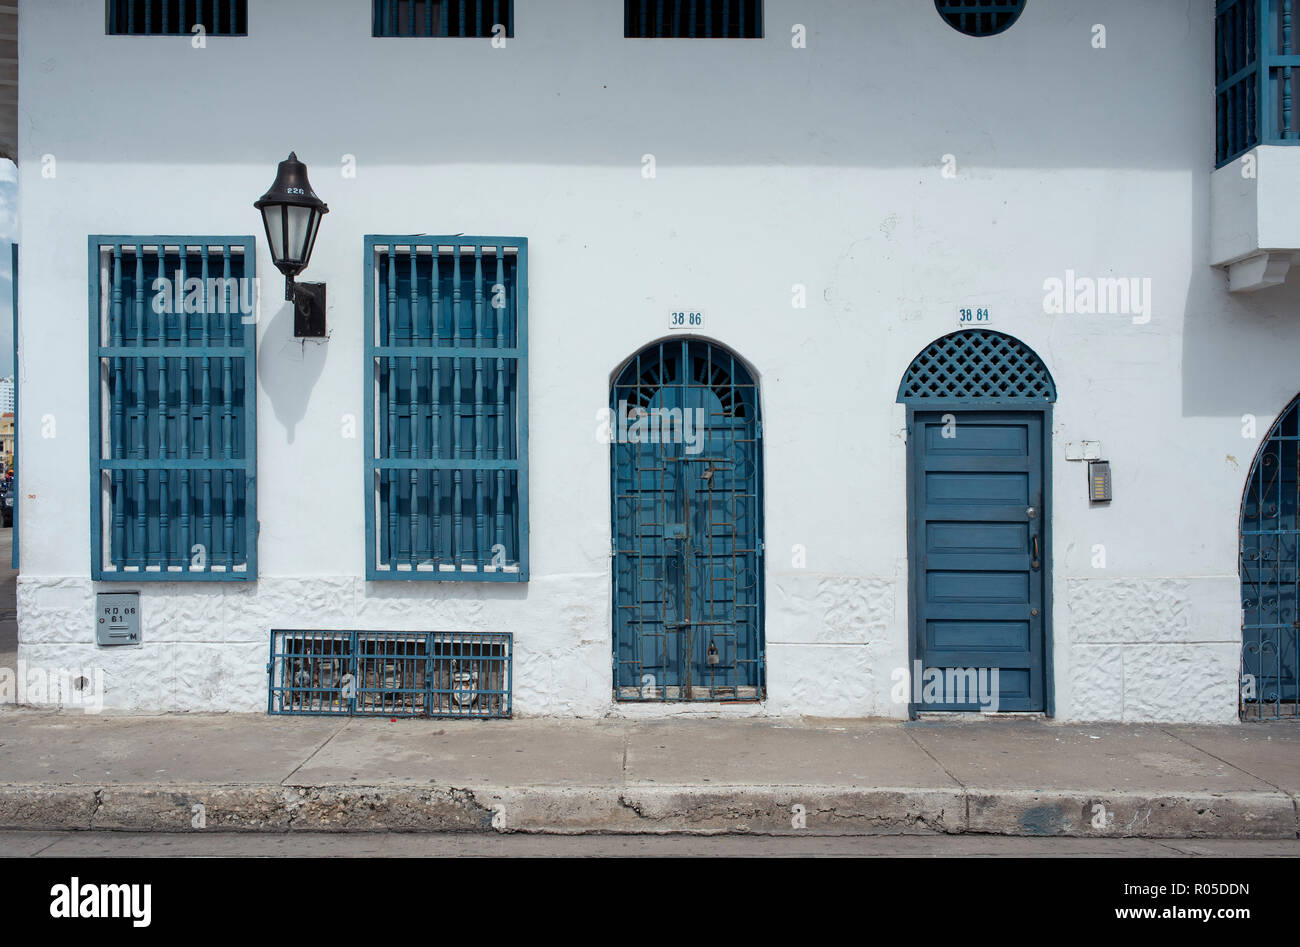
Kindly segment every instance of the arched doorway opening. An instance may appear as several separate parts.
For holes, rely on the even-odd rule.
[[[615,699],[629,701],[761,700],[764,696],[762,465],[759,387],[753,373],[735,353],[711,340],[676,336],[644,347],[616,372],[610,389],[611,503],[613,550],[613,667]]]
[[[900,384],[898,400],[907,405],[911,695],[909,712],[986,710],[1052,712],[1050,661],[1051,407],[1056,398],[1055,384],[1041,359],[1027,345],[1008,335],[984,329],[958,331],[934,341],[914,358]]]

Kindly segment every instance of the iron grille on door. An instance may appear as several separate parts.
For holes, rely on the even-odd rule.
[[[197,25],[201,25],[205,34],[213,36],[247,36],[247,0],[108,0],[107,31],[109,35],[191,35]]]
[[[763,0],[625,0],[625,38],[763,38]]]
[[[514,37],[513,0],[373,0],[373,36],[378,37],[463,37],[486,38],[496,35],[496,26],[503,26],[505,37]]]
[[[528,575],[527,520],[527,368],[526,241],[521,238],[371,236],[367,238],[367,387],[373,409],[367,413],[367,542],[369,579],[525,581]]]
[[[1216,11],[1216,140],[1217,166],[1223,166],[1260,144],[1284,144],[1300,142],[1300,118],[1293,106],[1293,70],[1300,66],[1300,56],[1295,47],[1297,0],[1218,0]]]
[[[91,237],[90,244],[91,457],[92,461],[92,577],[105,580],[242,580],[256,578],[256,519],[255,324],[254,245],[252,237]]]
[[[493,718],[511,717],[513,640],[511,634],[474,632],[334,631],[274,630],[271,634],[268,711],[272,715],[318,715]]]
[[[1271,429],[1258,454],[1248,480],[1242,507],[1240,550],[1243,652],[1242,665],[1241,715],[1244,719],[1300,715],[1300,427],[1300,409],[1294,401]]]
[[[702,340],[674,339],[654,344],[635,356],[620,372],[611,391],[611,460],[615,697],[620,700],[762,700],[764,693],[761,431],[757,382],[738,358],[724,348]]]
[[[1054,382],[1041,360],[1028,346],[1011,336],[988,330],[962,330],[936,340],[916,357],[905,374],[899,389],[898,400],[904,402],[920,399],[951,399],[963,401],[987,399],[1053,402],[1057,399]]]

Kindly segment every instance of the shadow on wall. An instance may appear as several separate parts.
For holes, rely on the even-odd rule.
[[[298,339],[293,336],[294,310],[290,303],[282,301],[276,313],[267,325],[258,346],[258,385],[270,400],[276,419],[285,427],[287,443],[294,443],[296,425],[305,417],[311,394],[322,373],[328,346],[320,341]]]

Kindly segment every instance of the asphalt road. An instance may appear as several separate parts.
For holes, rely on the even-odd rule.
[[[969,856],[1014,857],[1125,857],[1158,858],[1208,857],[1300,857],[1300,841],[1092,839],[973,836],[764,837],[760,836],[565,836],[469,834],[356,834],[304,833],[280,834],[194,833],[190,834],[83,832],[0,832],[0,857],[190,857],[235,856],[258,857],[311,856],[350,857],[711,857],[946,857]]]

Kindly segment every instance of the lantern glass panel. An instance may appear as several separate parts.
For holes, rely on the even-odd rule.
[[[288,215],[287,261],[298,264],[305,264],[310,247],[308,240],[312,233],[312,220],[315,215],[313,209],[305,206],[289,205],[284,208]]]
[[[272,259],[277,263],[285,259],[285,249],[283,223],[283,205],[273,204],[264,205],[261,209],[271,250]]]

